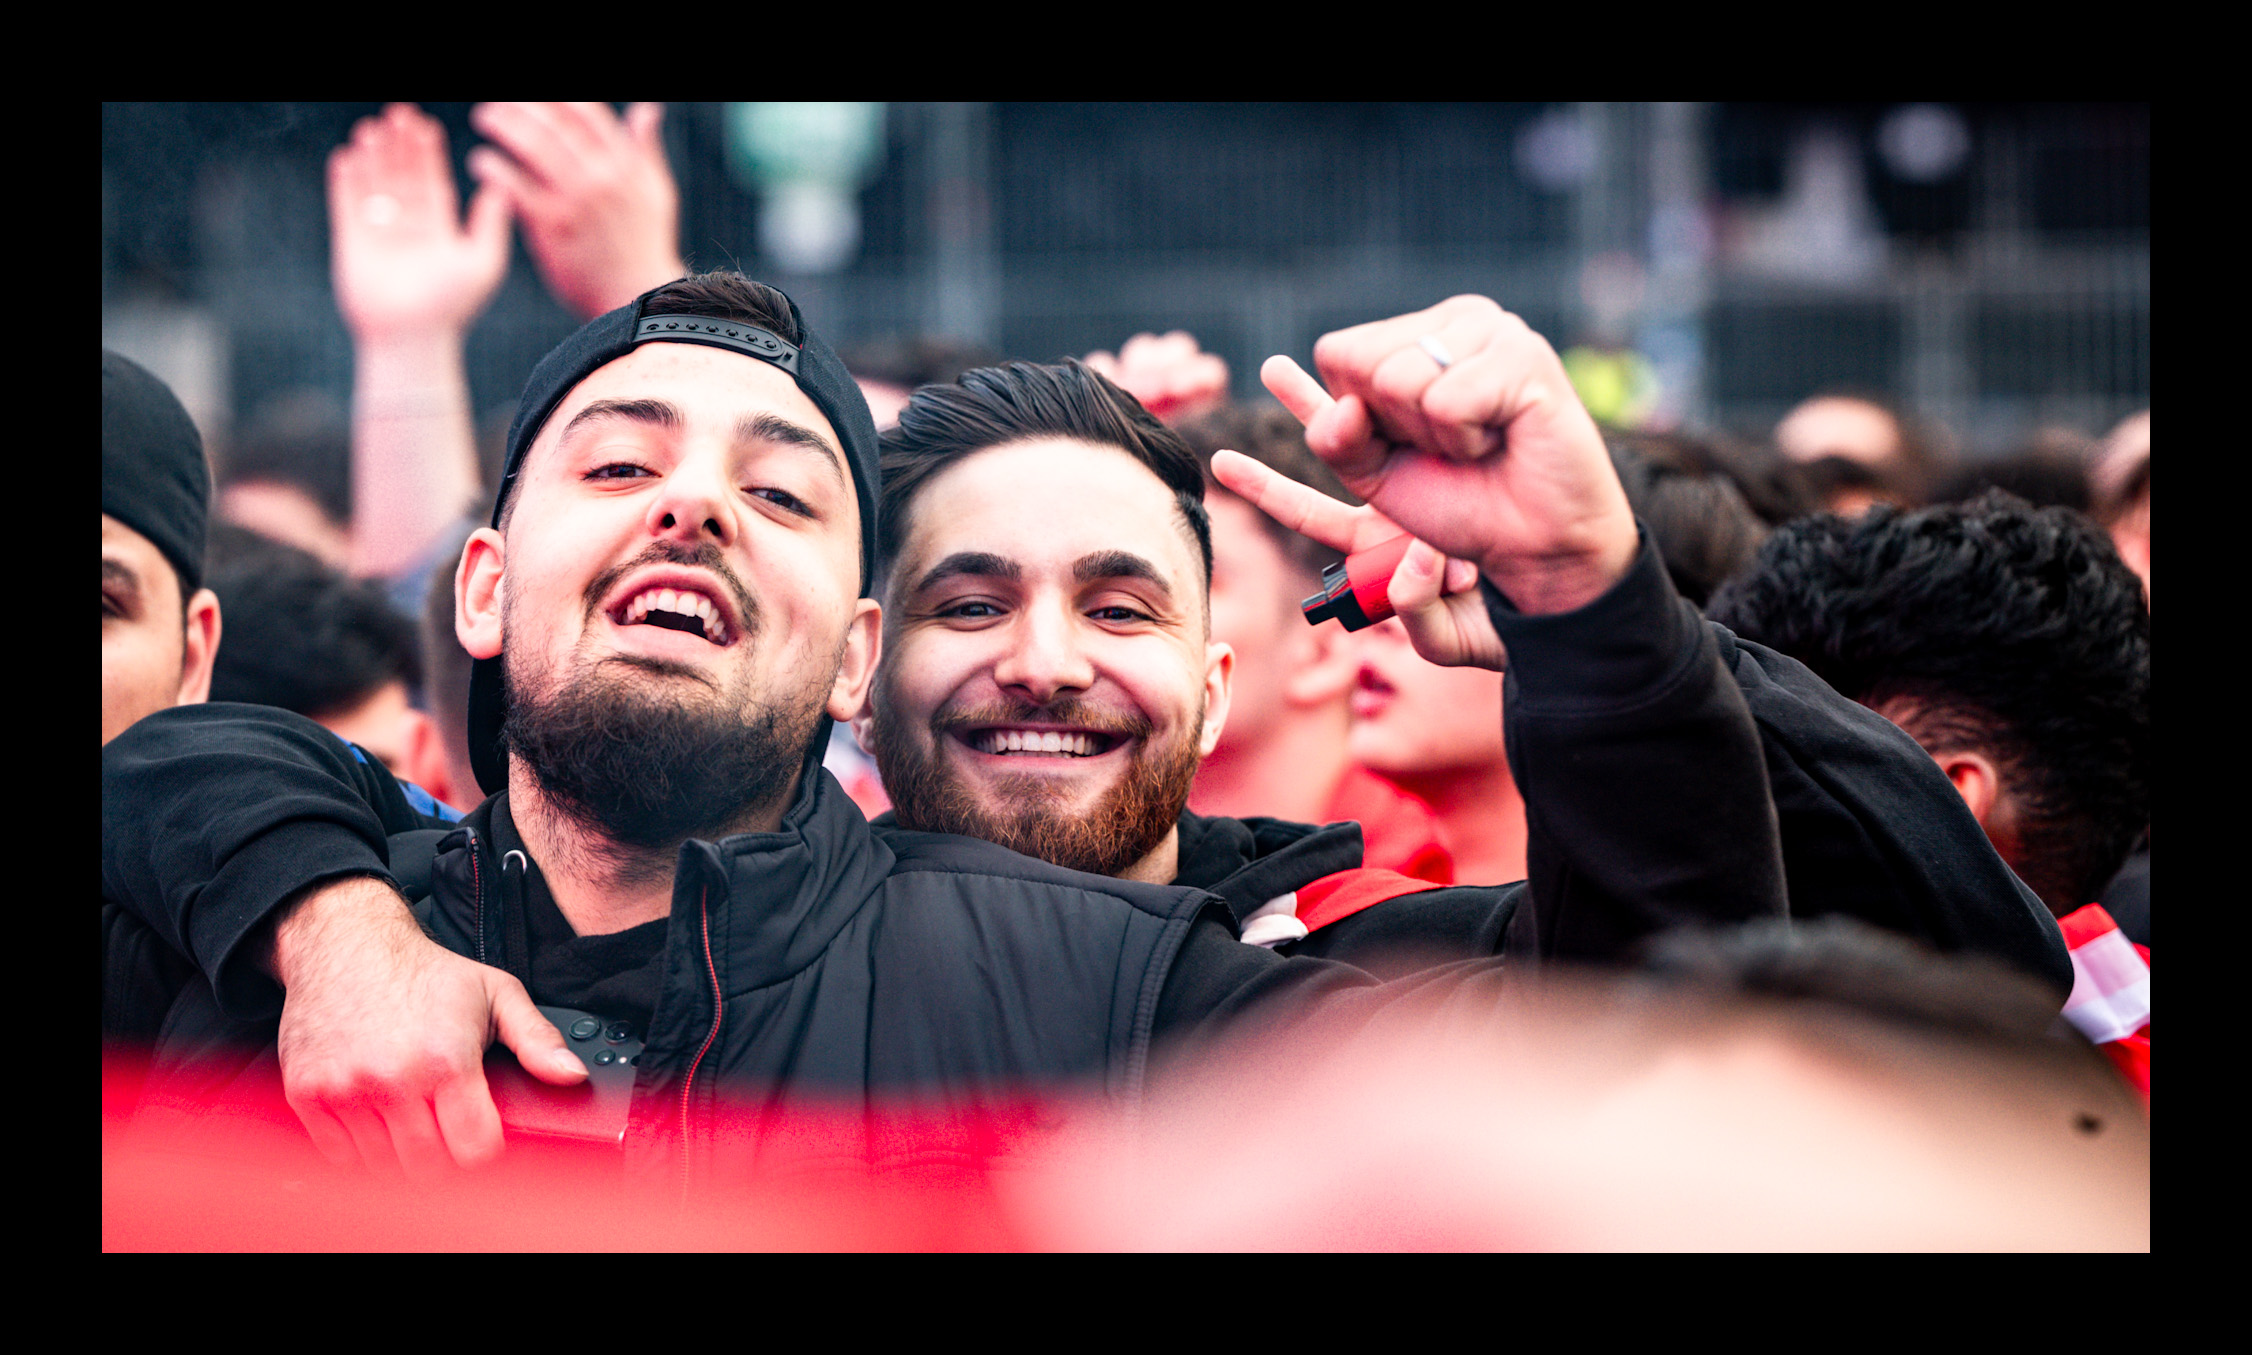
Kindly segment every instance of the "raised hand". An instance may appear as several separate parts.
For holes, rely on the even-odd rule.
[[[551,292],[585,318],[601,314],[687,272],[678,251],[678,194],[661,139],[661,105],[632,104],[622,121],[605,103],[486,103],[472,109],[472,124],[494,144],[472,150],[468,169],[489,188],[501,189],[512,200],[529,248]]]
[[[1506,656],[1478,590],[1478,567],[1473,561],[1446,558],[1425,542],[1414,542],[1393,574],[1388,596],[1418,653],[1428,661],[1447,666],[1480,666],[1500,671]],[[1349,555],[1401,535],[1403,529],[1372,507],[1351,507],[1286,477],[1240,453],[1224,450],[1215,453],[1211,469],[1222,485],[1287,527]]]
[[[278,1041],[285,1096],[324,1155],[344,1166],[357,1160],[380,1172],[401,1170],[421,1180],[489,1161],[503,1150],[502,1127],[482,1071],[485,1048],[496,1038],[513,1050],[529,1073],[553,1084],[580,1083],[588,1074],[514,977],[441,948],[422,934],[397,893],[379,879],[354,878],[316,887],[275,928],[272,968],[287,988]]]
[[[1306,425],[1308,444],[1352,490],[1390,520],[1450,558],[1472,561],[1519,609],[1532,614],[1568,611],[1595,599],[1626,572],[1638,545],[1634,520],[1604,444],[1547,341],[1489,299],[1464,295],[1417,313],[1332,332],[1315,345],[1319,383],[1286,357],[1270,358],[1261,371],[1264,382]]]
[[[461,217],[443,129],[437,121],[408,104],[393,104],[379,116],[362,119],[327,162],[334,287],[339,307],[357,342],[384,342],[401,335],[435,332],[457,337],[467,331],[504,279],[508,264],[510,207],[505,195],[488,187],[474,195],[465,223]]]
[[[1178,329],[1161,336],[1142,332],[1131,337],[1116,356],[1104,350],[1086,356],[1086,365],[1133,395],[1154,417],[1169,424],[1205,412],[1226,399],[1229,375],[1225,361],[1201,350],[1194,336]]]

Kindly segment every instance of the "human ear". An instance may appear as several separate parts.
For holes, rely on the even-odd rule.
[[[455,583],[457,639],[474,659],[490,659],[499,655],[502,648],[502,614],[505,555],[505,538],[493,528],[479,528],[468,537],[457,567]]]
[[[1981,754],[1969,751],[1957,751],[1944,754],[1934,754],[1934,758],[1981,825],[1991,833],[1990,822],[1996,811],[2002,792],[2001,779],[1993,763]]]
[[[882,614],[881,605],[869,597],[857,600],[854,614],[848,626],[838,670],[826,708],[828,715],[837,720],[854,721],[864,709],[881,650]]]
[[[1205,718],[1199,741],[1199,758],[1209,756],[1216,747],[1224,729],[1232,700],[1232,686],[1235,657],[1232,647],[1223,642],[1212,641],[1207,644],[1207,664],[1205,674]]]
[[[1337,624],[1305,627],[1305,637],[1297,647],[1281,688],[1285,701],[1299,708],[1316,708],[1340,699],[1349,691],[1357,675],[1360,661],[1360,638]]]
[[[198,590],[190,599],[186,608],[182,677],[175,705],[207,702],[222,630],[220,604],[214,592],[208,588]]]

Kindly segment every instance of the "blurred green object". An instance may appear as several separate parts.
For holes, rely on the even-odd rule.
[[[1654,365],[1640,353],[1631,349],[1601,348],[1583,345],[1567,349],[1561,356],[1566,372],[1584,405],[1599,423],[1622,429],[1640,429],[1657,406],[1661,389]]]

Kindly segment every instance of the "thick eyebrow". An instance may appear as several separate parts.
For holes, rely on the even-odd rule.
[[[842,454],[815,430],[772,413],[761,413],[745,417],[738,422],[736,432],[738,442],[762,441],[816,453],[840,490],[845,488],[845,476],[842,466]]]
[[[136,572],[124,563],[104,557],[103,562],[103,577],[105,584],[114,584],[138,594],[141,588],[141,582]]]
[[[605,399],[592,402],[571,419],[560,436],[565,441],[583,425],[603,419],[618,419],[670,428],[678,428],[686,421],[678,408],[665,401],[650,399],[620,400]]]
[[[1074,581],[1084,584],[1107,579],[1133,578],[1142,580],[1156,587],[1170,603],[1173,598],[1173,591],[1169,583],[1155,565],[1143,557],[1126,551],[1112,550],[1092,553],[1082,557],[1073,564]]]
[[[949,578],[964,576],[1016,580],[1022,578],[1022,569],[1015,561],[987,552],[958,552],[944,558],[923,575],[915,584],[912,591],[919,593]]]

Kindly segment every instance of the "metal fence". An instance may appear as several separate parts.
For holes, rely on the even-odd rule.
[[[1998,452],[2042,422],[2096,431],[2149,399],[2149,119],[2147,106],[1611,105],[890,105],[877,167],[859,197],[862,245],[846,268],[814,277],[784,274],[758,251],[759,196],[729,168],[724,105],[683,103],[668,110],[667,141],[683,188],[683,245],[694,266],[737,265],[783,284],[836,343],[921,331],[981,339],[1013,355],[1044,359],[1116,345],[1135,330],[1188,328],[1229,361],[1246,395],[1267,353],[1306,354],[1319,333],[1472,290],[1499,298],[1558,343],[1627,343],[1652,355],[1672,416],[1759,436],[1799,397],[1843,385],[1885,393],[1954,428],[1968,451]],[[223,427],[295,388],[348,392],[351,354],[329,292],[321,162],[371,104],[109,105],[103,115],[104,336],[197,367],[199,414]],[[535,359],[573,327],[520,252],[507,285],[471,338],[472,388],[481,409],[506,408]],[[465,105],[429,105],[449,127],[458,158],[474,143]]]

